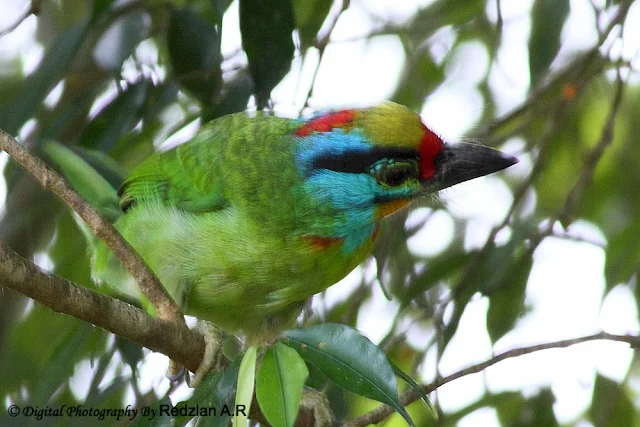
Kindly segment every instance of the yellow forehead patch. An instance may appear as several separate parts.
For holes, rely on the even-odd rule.
[[[425,127],[422,123],[420,116],[415,112],[404,106],[390,101],[386,101],[380,105],[363,110],[359,113],[357,119],[365,134],[375,145],[412,148],[418,148],[421,140],[425,132]]]

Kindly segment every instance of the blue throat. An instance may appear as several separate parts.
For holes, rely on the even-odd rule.
[[[317,158],[329,156],[342,157],[350,154],[371,152],[373,148],[371,144],[358,129],[354,129],[348,133],[341,129],[336,129],[332,131],[298,138],[298,147],[295,160],[298,169],[304,179],[304,191],[319,202],[328,205],[334,213],[332,229],[326,231],[330,233],[328,237],[343,238],[343,249],[346,254],[351,254],[363,245],[374,235],[376,227],[375,223],[376,197],[380,192],[379,186],[375,179],[368,174],[338,172],[326,169],[315,169],[313,165]]]

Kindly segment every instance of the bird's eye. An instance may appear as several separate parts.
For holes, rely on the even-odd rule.
[[[405,183],[408,179],[416,177],[418,172],[415,162],[405,161],[395,161],[391,159],[383,159],[376,163],[372,168],[371,173],[379,183],[391,187],[396,187]]]

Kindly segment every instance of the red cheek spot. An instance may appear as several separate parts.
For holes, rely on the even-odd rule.
[[[337,246],[343,243],[343,239],[341,238],[326,237],[318,236],[302,236],[303,239],[308,242],[309,245],[315,249],[324,250],[333,247]]]
[[[420,159],[419,163],[420,173],[420,179],[424,180],[432,178],[434,176],[436,171],[435,160],[437,156],[443,149],[443,142],[438,136],[425,126],[424,127],[425,133],[421,141],[419,148],[419,153]]]
[[[338,111],[340,112],[329,113],[314,119],[306,123],[295,131],[294,134],[298,136],[305,137],[314,132],[328,132],[336,128],[345,128],[353,122],[355,115],[354,111],[350,110]]]

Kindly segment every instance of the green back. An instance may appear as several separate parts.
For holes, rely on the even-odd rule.
[[[234,194],[225,194],[225,182],[230,180],[231,189],[239,181],[253,181],[260,179],[255,164],[255,156],[271,159],[283,150],[290,153],[294,146],[284,141],[286,133],[296,126],[294,121],[270,116],[260,113],[251,118],[245,113],[239,113],[217,119],[203,127],[192,140],[169,151],[152,155],[140,164],[125,181],[119,191],[121,209],[126,210],[136,203],[161,201],[185,211],[202,212],[218,210],[228,205],[229,198],[236,198]],[[279,147],[273,147],[268,141],[276,142]]]

